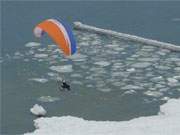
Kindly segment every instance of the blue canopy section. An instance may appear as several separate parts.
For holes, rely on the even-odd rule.
[[[66,30],[68,34],[71,44],[71,55],[75,53],[77,51],[77,47],[75,37],[74,37],[72,29],[69,24],[66,23],[62,21],[59,21],[62,23]]]

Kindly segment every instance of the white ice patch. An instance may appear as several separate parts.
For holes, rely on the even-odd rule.
[[[154,62],[159,60],[159,58],[153,58],[149,57],[151,58],[142,58],[138,59],[139,61],[150,62]]]
[[[138,63],[132,64],[131,66],[135,68],[146,68],[150,66],[151,64],[152,63],[144,62],[140,62]]]
[[[46,51],[46,48],[41,48],[37,49],[38,51],[42,52]]]
[[[56,117],[46,118],[39,118],[34,121],[35,123],[36,130],[34,132],[30,133],[26,133],[26,135],[44,135],[48,134],[59,135],[121,135],[119,134],[126,135],[179,135],[180,131],[180,99],[171,99],[165,104],[160,107],[160,111],[158,115],[154,116],[143,117],[137,118],[127,121],[91,121],[80,118],[69,116]]]
[[[129,69],[125,70],[128,72],[135,72],[135,68],[131,68]]]
[[[88,56],[81,54],[77,53],[73,55],[68,57],[69,58],[73,60],[74,61],[85,61],[87,57]]]
[[[51,70],[59,72],[64,73],[72,72],[73,71],[72,66],[73,65],[65,65],[61,66],[51,66],[50,68]]]
[[[110,92],[112,90],[109,88],[101,88],[97,90],[100,90],[98,91],[105,92]]]
[[[38,98],[38,101],[45,102],[52,102],[60,100],[60,98],[56,97],[46,96],[42,96]]]
[[[80,78],[82,77],[82,75],[77,73],[73,74],[71,74],[71,77]]]
[[[37,58],[47,58],[48,56],[48,54],[35,54],[34,57]]]
[[[41,83],[45,83],[48,82],[48,79],[42,78],[32,78],[28,80],[32,81],[39,82]]]
[[[15,59],[19,59],[23,57],[25,55],[19,52],[17,50],[14,54],[13,58]]]
[[[124,87],[122,87],[122,89],[127,90],[139,90],[143,89],[143,87],[134,85],[127,85]]]
[[[103,67],[108,66],[112,63],[105,61],[100,61],[98,62],[93,63],[95,64]]]
[[[159,77],[153,77],[151,80],[151,81],[156,82],[164,81],[164,78],[161,76],[157,76]]]
[[[150,96],[155,97],[159,97],[163,96],[163,93],[158,91],[147,91],[145,92],[144,93],[144,94]]]
[[[35,42],[30,42],[24,45],[27,47],[38,47],[42,44]]]
[[[170,86],[177,86],[179,81],[177,79],[173,78],[167,78],[168,84]]]
[[[82,85],[84,84],[80,81],[75,81],[77,80],[71,82],[74,84],[78,85]]]
[[[134,90],[128,90],[130,91],[126,91],[121,95],[123,96],[136,94],[137,92]]]
[[[46,111],[43,107],[37,104],[35,104],[30,110],[31,113],[37,116],[42,116],[46,115],[47,112]]]
[[[174,78],[167,78],[168,82],[171,83],[179,83],[177,82],[179,81]]]
[[[55,77],[59,75],[58,74],[53,72],[48,72],[47,75],[51,77]]]

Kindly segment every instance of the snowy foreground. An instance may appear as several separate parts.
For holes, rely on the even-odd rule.
[[[111,121],[90,121],[75,117],[67,116],[59,117],[43,118],[39,118],[35,120],[35,127],[37,128],[34,132],[30,133],[26,133],[26,135],[59,135],[121,135],[174,135],[179,135],[180,131],[180,99],[171,99],[165,104],[160,107],[160,111],[158,115],[156,116],[142,117],[138,118],[128,121],[115,122]]]

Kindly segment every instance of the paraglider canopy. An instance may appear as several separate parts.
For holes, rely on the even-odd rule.
[[[66,56],[69,56],[75,53],[77,49],[76,48],[76,43],[72,30],[69,25],[61,21],[62,22],[55,20],[57,19],[48,19],[38,24],[34,29],[34,35],[39,38],[43,35],[44,32],[46,32],[52,39],[63,52]]]

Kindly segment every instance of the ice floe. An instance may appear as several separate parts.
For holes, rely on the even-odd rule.
[[[87,57],[88,56],[81,54],[77,53],[73,55],[68,57],[69,58],[73,60],[74,61],[85,61]]]
[[[159,97],[163,96],[163,93],[159,91],[147,91],[145,92],[144,93],[144,94],[150,96],[155,97]]]
[[[135,68],[130,68],[126,70],[129,72],[135,72]]]
[[[42,44],[35,42],[28,42],[30,43],[26,43],[25,46],[28,47],[38,47]]]
[[[123,87],[122,88],[122,89],[127,90],[139,90],[143,89],[143,87],[134,85],[129,85],[131,84],[127,85]]]
[[[60,98],[58,97],[44,96],[42,96],[38,98],[38,101],[45,102],[54,102],[60,100]]]
[[[111,135],[117,135],[121,134],[126,135],[145,135],[143,134],[150,135],[179,135],[180,129],[180,99],[171,99],[165,104],[160,107],[160,110],[158,115],[143,117],[136,118],[128,121],[97,121],[85,120],[81,118],[69,116],[56,117],[44,118],[39,118],[34,121],[35,123],[36,130],[35,131],[30,133],[26,133],[25,135],[40,135],[44,134],[44,135],[48,134],[61,135]]]
[[[137,93],[135,90],[128,90],[130,91],[125,91],[121,96],[133,95]]]
[[[73,70],[72,65],[60,65],[62,66],[58,65],[60,66],[51,66],[50,68],[51,70],[59,72],[64,73],[72,72]]]
[[[98,62],[93,63],[95,64],[103,67],[108,66],[112,63],[105,61],[100,61]]]
[[[35,104],[30,110],[31,113],[39,117],[39,116],[43,116],[46,115],[47,112],[46,111],[41,105]]]
[[[131,65],[131,67],[138,68],[146,68],[150,66],[151,65],[153,65],[151,63],[147,62],[138,62],[140,63],[135,63]]]
[[[45,83],[48,82],[48,79],[44,78],[32,78],[28,80],[32,81],[39,82],[41,83]]]
[[[37,58],[47,58],[48,56],[48,54],[35,54],[34,57]]]

